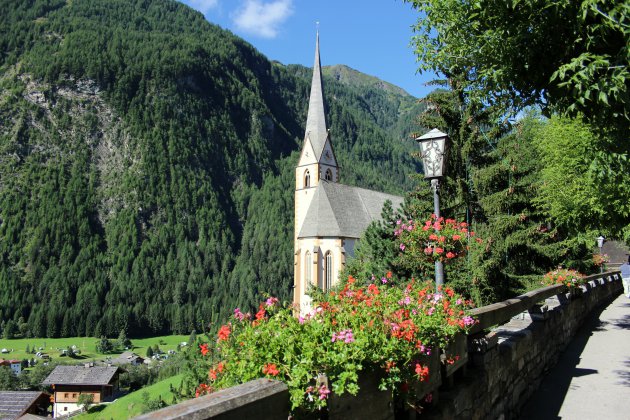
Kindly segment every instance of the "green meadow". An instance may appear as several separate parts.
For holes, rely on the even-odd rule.
[[[26,353],[27,346],[31,349],[35,347],[36,351],[40,351],[49,355],[51,359],[59,361],[67,361],[72,362],[76,360],[98,360],[102,359],[106,356],[96,352],[96,344],[99,339],[92,337],[71,337],[67,338],[38,338],[16,339],[0,339],[0,349],[6,349],[11,351],[8,353],[0,354],[0,358],[9,359],[18,359],[18,360],[34,358],[36,355]],[[144,357],[146,354],[147,347],[156,345],[157,344],[162,351],[175,350],[179,343],[188,341],[189,335],[170,335],[149,338],[137,339],[131,339],[133,346],[133,352]],[[79,359],[74,359],[60,356],[61,350],[65,349],[74,345],[82,351]],[[118,355],[121,351],[115,351],[109,355]],[[110,340],[115,343],[115,338]]]
[[[87,412],[74,418],[78,420],[105,420],[114,419],[118,420],[127,419],[141,414],[145,402],[144,393],[148,393],[151,399],[156,399],[159,397],[168,404],[171,404],[173,400],[173,395],[170,391],[171,384],[175,388],[179,388],[183,375],[177,375],[159,382],[126,395],[109,404],[93,407]]]

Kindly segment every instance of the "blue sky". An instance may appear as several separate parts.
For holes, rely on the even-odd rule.
[[[380,78],[401,87],[414,96],[423,97],[433,89],[425,84],[436,76],[429,74],[416,74],[417,65],[415,56],[409,44],[413,34],[411,28],[419,14],[401,0],[183,0],[182,2],[204,13],[207,20],[231,31],[249,42],[270,59],[279,61],[285,64],[300,64],[311,67],[313,63],[316,25],[319,20],[322,65],[345,64],[357,70]]]

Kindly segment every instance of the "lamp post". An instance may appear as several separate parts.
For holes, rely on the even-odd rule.
[[[446,153],[448,136],[444,133],[437,129],[433,129],[415,140],[419,142],[421,150],[421,157],[423,162],[425,179],[429,179],[433,190],[434,198],[434,212],[437,220],[440,218],[439,200],[439,180],[444,174],[445,165],[444,158]],[[436,289],[444,284],[444,275],[443,264],[439,259],[435,263],[435,271]]]
[[[605,239],[604,237],[600,235],[597,239],[597,244],[599,248],[599,252],[601,258],[602,254],[603,256],[602,249]],[[600,266],[600,273],[603,273],[603,262]]]

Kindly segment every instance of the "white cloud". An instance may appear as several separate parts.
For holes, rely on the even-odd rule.
[[[278,35],[279,27],[293,12],[293,0],[275,0],[267,2],[260,0],[246,0],[244,6],[236,12],[233,18],[236,27],[241,30],[264,38],[274,38]]]
[[[219,0],[184,0],[184,2],[193,8],[201,12],[205,15],[212,9],[218,5]]]

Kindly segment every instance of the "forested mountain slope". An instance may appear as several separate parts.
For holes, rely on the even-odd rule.
[[[303,135],[310,80],[310,69],[272,63],[244,41],[205,20],[200,13],[171,0],[2,0],[0,21],[0,327],[7,336],[117,335],[125,327],[131,336],[170,332],[185,333],[227,316],[235,306],[249,309],[266,292],[289,300],[292,286],[293,170]],[[338,82],[330,77],[324,79],[329,121],[343,182],[400,194],[412,186],[408,174],[419,171],[418,163],[410,157],[414,144],[403,140],[419,105],[404,93]]]

